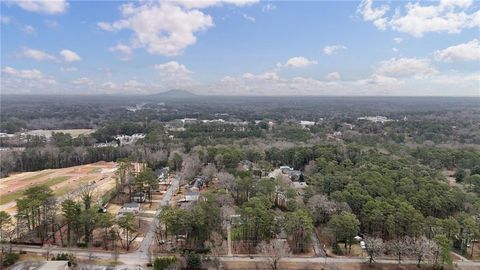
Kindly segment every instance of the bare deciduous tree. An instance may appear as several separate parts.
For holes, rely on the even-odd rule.
[[[387,243],[387,249],[389,252],[397,257],[398,263],[400,266],[403,255],[404,256],[408,256],[410,252],[410,249],[409,244],[412,240],[408,237],[399,237],[397,238],[392,240]]]
[[[380,238],[372,237],[368,237],[368,236],[364,238],[365,244],[365,248],[367,253],[369,257],[369,263],[370,265],[374,262],[376,258],[384,253],[385,249],[383,240]]]
[[[197,154],[192,155],[188,156],[183,160],[182,164],[182,168],[181,172],[183,180],[184,179],[188,179],[192,178],[197,175],[200,171],[202,166],[201,162]]]
[[[283,258],[289,256],[290,250],[287,242],[283,240],[279,239],[274,239],[269,242],[262,241],[257,247],[259,253],[264,254],[267,258],[269,265],[272,270],[277,270],[279,265],[279,261]]]
[[[210,236],[210,239],[205,242],[205,247],[209,248],[211,254],[213,258],[210,258],[210,262],[212,267],[219,270],[223,269],[223,267],[220,261],[218,256],[224,254],[226,249],[225,244],[224,238],[221,234],[216,232],[212,232]]]
[[[304,173],[307,177],[308,176],[312,175],[313,173],[317,172],[318,168],[318,167],[315,161],[313,160],[311,160],[306,166],[305,164]]]
[[[220,185],[224,188],[230,191],[231,189],[232,191],[235,182],[235,178],[232,174],[224,172],[220,172],[216,174],[216,176],[218,180]]]
[[[420,236],[422,237],[413,238],[409,238],[408,246],[410,250],[410,254],[416,258],[417,262],[417,266],[420,267],[421,262],[427,259],[427,258],[431,258],[433,257],[435,252],[438,248],[435,242],[431,240],[424,236]]]
[[[327,196],[323,195],[319,195],[317,194],[310,198],[307,204],[307,206],[312,214],[316,223],[323,223],[328,221],[329,217],[335,213],[343,211],[347,211],[347,212],[351,211],[349,206],[345,203],[330,201]]]
[[[217,169],[215,165],[216,164],[210,163],[208,165],[203,168],[201,173],[202,175],[202,176],[206,177],[207,181],[206,183],[208,187],[208,185],[213,178],[217,173]]]

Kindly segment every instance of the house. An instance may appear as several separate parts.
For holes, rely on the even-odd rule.
[[[357,120],[365,120],[373,122],[379,122],[383,124],[383,123],[393,121],[393,120],[386,118],[388,117],[382,116],[365,116],[363,117],[358,117]]]
[[[301,124],[302,128],[307,128],[315,125],[316,123],[312,121],[302,121],[304,120],[300,121],[300,126]]]
[[[198,176],[194,178],[190,183],[191,188],[196,190],[200,190],[207,181],[206,177],[202,176]]]
[[[114,138],[118,141],[120,145],[127,145],[135,143],[137,140],[145,138],[146,135],[141,133],[137,133],[130,136],[131,135],[123,135],[125,134],[120,135],[116,135]]]
[[[218,124],[225,123],[226,121],[222,119],[215,119],[211,120],[202,120],[202,123],[209,123]]]
[[[185,196],[185,197],[184,201],[187,202],[194,202],[199,200],[200,194],[198,191],[192,191],[188,192]]]
[[[340,131],[335,131],[333,134],[334,137],[341,137],[342,136],[342,132]]]
[[[289,177],[291,181],[296,182],[304,182],[304,177],[302,172],[298,170],[292,170],[288,172]]]
[[[140,204],[138,203],[125,203],[120,209],[118,213],[120,215],[128,213],[138,214],[140,211]]]
[[[159,181],[163,181],[164,180],[168,177],[169,171],[169,167],[163,167],[163,168],[155,170],[155,172],[157,176]]]
[[[184,124],[194,124],[198,122],[198,119],[196,118],[185,118],[181,119],[181,122]]]
[[[118,146],[117,142],[113,141],[112,142],[98,143],[97,143],[93,146],[96,148],[113,147],[118,147]]]
[[[285,174],[290,173],[288,172],[295,170],[289,166],[280,166],[280,169],[283,174]]]
[[[141,192],[139,192],[132,195],[132,200],[135,202],[140,203],[144,203],[146,201],[146,197],[145,193]]]

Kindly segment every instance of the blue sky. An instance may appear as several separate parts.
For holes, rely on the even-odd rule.
[[[49,94],[146,94],[181,88],[200,94],[221,95],[305,95],[480,96],[479,2],[463,0],[433,2],[383,1],[327,1],[287,2],[246,0],[162,1],[125,2],[117,1],[67,1],[63,0],[25,1],[3,1],[1,5],[1,43],[2,93]]]

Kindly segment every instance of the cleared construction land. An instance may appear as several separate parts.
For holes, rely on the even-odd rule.
[[[16,204],[15,200],[21,197],[26,189],[34,186],[43,185],[49,186],[60,200],[65,197],[76,193],[75,191],[88,184],[95,184],[95,194],[99,196],[114,188],[115,184],[115,172],[117,169],[117,164],[113,162],[98,162],[96,163],[59,169],[50,169],[39,171],[14,174],[8,177],[0,179],[0,210],[6,211],[12,214],[16,211]]]

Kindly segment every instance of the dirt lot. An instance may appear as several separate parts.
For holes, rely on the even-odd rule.
[[[59,169],[49,169],[40,171],[15,174],[0,180],[0,210],[6,211],[13,214],[16,206],[15,200],[21,197],[23,193],[27,188],[40,185],[47,185],[52,189],[57,197],[70,196],[68,195],[85,184],[96,182],[95,193],[100,196],[114,187],[115,183],[114,175],[117,168],[117,164],[113,162],[98,162],[91,164],[78,166]]]

